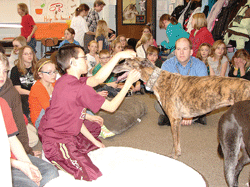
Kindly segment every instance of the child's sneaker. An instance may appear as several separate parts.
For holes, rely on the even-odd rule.
[[[101,130],[101,132],[99,136],[100,136],[105,139],[111,137],[115,135],[115,134],[107,129],[105,125],[102,125]]]

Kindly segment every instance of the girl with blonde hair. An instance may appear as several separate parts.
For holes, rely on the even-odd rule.
[[[128,45],[126,36],[124,35],[118,35],[116,39],[120,41],[121,42],[122,50],[124,50],[124,48]]]
[[[241,50],[237,50],[234,55],[231,62],[232,62],[232,64],[231,68],[229,72],[229,76],[232,77],[238,77],[243,78],[249,80],[250,80],[250,56],[248,52],[244,49],[239,49]]]
[[[14,47],[11,53],[9,60],[9,70],[10,70],[15,66],[15,62],[18,58],[19,50],[22,46],[26,46],[27,44],[27,42],[25,38],[26,37],[20,36],[16,37],[12,42],[13,47]]]
[[[213,45],[214,41],[212,34],[208,31],[207,26],[207,21],[206,17],[204,13],[197,13],[193,15],[192,24],[193,30],[191,31],[189,39],[190,39],[193,45],[193,56],[197,57],[196,56],[197,52],[198,52],[199,46],[203,43],[208,43],[211,45]]]
[[[143,34],[140,40],[137,42],[136,49],[137,56],[142,58],[146,58],[146,52],[149,46],[153,45],[153,37],[151,33],[145,33],[147,34]]]
[[[110,46],[111,52],[111,56],[113,56],[117,53],[122,51],[123,50],[122,47],[122,43],[117,39],[119,38],[116,39],[112,41]]]
[[[19,49],[19,54],[16,66],[13,67],[11,71],[10,78],[12,82],[13,85],[21,96],[21,100],[22,104],[23,112],[28,119],[30,120],[30,114],[28,100],[31,88],[35,82],[33,75],[35,68],[35,64],[37,63],[37,59],[35,54],[33,50],[30,46],[24,46]]]
[[[152,35],[152,31],[150,27],[151,26],[145,25],[147,26],[144,26],[142,30],[142,34],[151,33]],[[156,42],[154,38],[153,40],[153,45],[156,47],[158,47]]]
[[[225,43],[221,40],[218,40],[214,42],[212,49],[212,53],[210,57],[208,57],[208,63],[211,68],[214,72],[214,74],[213,75],[211,71],[210,74],[211,75],[224,76],[228,76],[229,68],[229,60],[227,56],[227,51]]]
[[[98,48],[98,44],[95,40],[91,40],[93,41],[89,42],[88,47],[89,53],[87,54],[86,55],[88,63],[88,70],[87,77],[88,77],[92,76],[92,72],[94,68],[99,62],[99,57],[97,53]]]
[[[35,69],[35,64],[37,63],[37,59],[35,54],[33,50],[30,46],[24,46],[19,49],[19,54],[16,66],[13,67],[11,71],[10,79],[11,79],[14,86],[21,95],[29,95],[31,87],[35,81],[33,75],[33,73]]]
[[[199,48],[197,53],[196,58],[197,58],[204,62],[207,67],[208,73],[209,76],[211,74],[214,75],[214,72],[212,68],[211,69],[208,63],[208,58],[212,53],[212,46],[208,43],[202,43]]]
[[[115,35],[113,35],[113,37],[109,39],[108,35],[109,31],[108,25],[107,25],[106,21],[102,20],[99,20],[97,24],[96,33],[95,38],[98,43],[98,52],[99,52],[104,49],[109,50],[109,42],[113,40],[114,38],[115,40]]]

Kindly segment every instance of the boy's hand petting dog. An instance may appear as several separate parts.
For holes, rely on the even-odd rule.
[[[96,92],[98,93],[98,94],[106,98],[108,95],[108,91],[103,90],[103,91]]]
[[[121,59],[132,58],[132,59],[136,57],[136,52],[132,50],[128,50],[120,52],[115,55],[116,57],[116,55],[120,57],[118,58]]]
[[[127,81],[125,82],[128,82],[132,84],[140,79],[141,75],[140,72],[134,69],[130,71],[128,77],[127,76]]]

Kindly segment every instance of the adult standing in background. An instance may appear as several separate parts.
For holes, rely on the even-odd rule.
[[[100,0],[96,0],[94,3],[94,7],[90,9],[90,10],[87,16],[86,20],[88,27],[89,31],[94,32],[96,31],[97,25],[98,22],[100,18],[99,17],[99,12],[101,12],[102,11],[104,6],[106,5],[104,1]],[[93,35],[85,34],[84,37],[84,49],[86,54],[88,51],[88,43],[93,40],[95,40],[95,36]]]
[[[81,4],[80,6],[76,8],[75,12],[75,16],[73,18],[71,22],[71,29],[72,27],[75,31],[75,35],[74,39],[79,42],[80,46],[84,47],[84,35],[87,34],[91,36],[91,35],[95,36],[95,32],[89,31],[89,29],[86,21],[84,17],[88,15],[89,10],[89,6],[85,4]],[[87,43],[86,45],[88,45]]]
[[[32,47],[33,51],[36,52],[36,44],[35,33],[37,29],[37,27],[31,15],[29,15],[29,13],[27,5],[24,3],[19,3],[17,7],[17,11],[20,16],[22,17],[21,24],[22,28],[21,29],[21,36],[24,36],[26,38],[27,42],[28,45]]]

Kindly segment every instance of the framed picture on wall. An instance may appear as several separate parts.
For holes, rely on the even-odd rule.
[[[146,24],[146,23],[147,17],[146,19],[147,13],[147,0],[122,0],[122,24],[125,25],[129,25]]]

